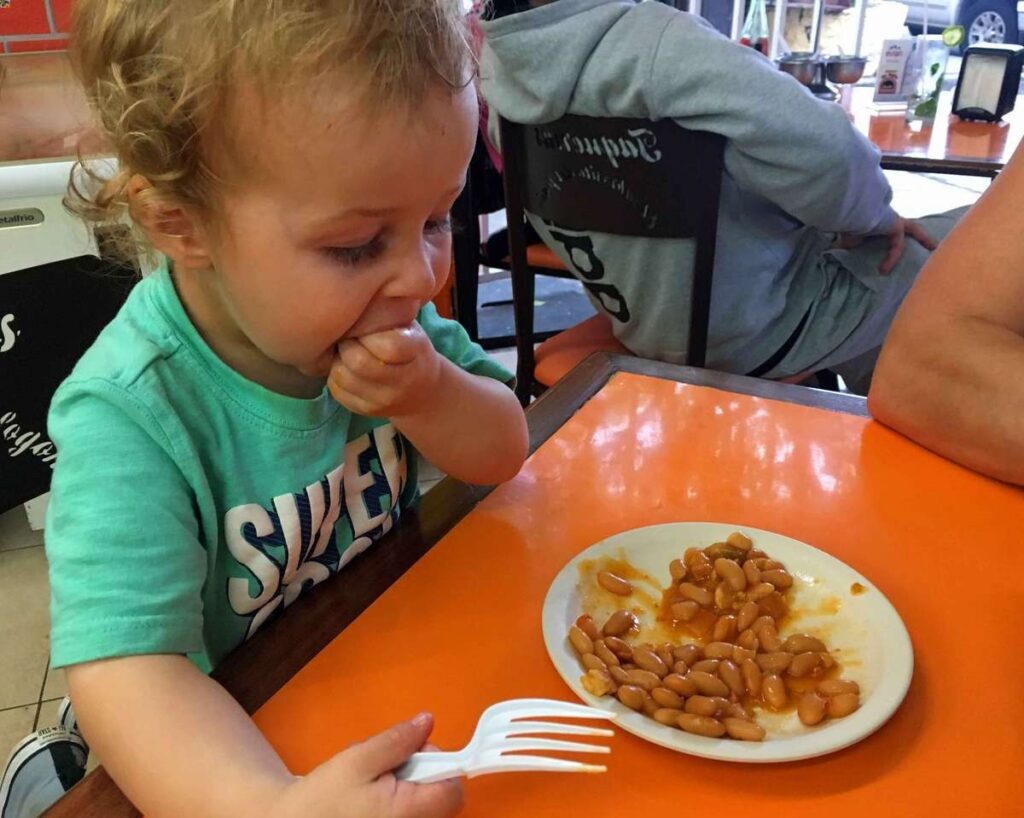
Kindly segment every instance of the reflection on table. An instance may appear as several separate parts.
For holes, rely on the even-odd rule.
[[[965,175],[994,176],[1010,158],[1024,135],[1024,100],[1020,96],[1014,110],[997,123],[966,121],[952,115],[953,89],[944,90],[940,95],[938,113],[933,123],[905,122],[905,109],[881,110],[872,105],[873,87],[861,86],[844,95],[843,103],[856,127],[882,151],[882,166],[887,169]]]

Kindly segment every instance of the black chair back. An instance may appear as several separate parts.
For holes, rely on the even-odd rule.
[[[684,129],[671,120],[652,121],[643,119],[568,115],[554,122],[540,125],[525,125],[500,120],[518,355],[518,395],[525,404],[533,390],[533,328],[534,278],[525,257],[524,214],[526,210],[554,227],[583,232],[596,232],[652,239],[694,239],[696,243],[693,275],[687,363],[701,367],[705,363],[719,201],[725,140],[721,135]],[[587,288],[609,308],[600,279],[605,271],[572,267]]]

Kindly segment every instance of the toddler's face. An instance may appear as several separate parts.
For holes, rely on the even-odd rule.
[[[370,118],[345,104],[313,109],[286,104],[277,108],[282,117],[262,116],[258,125],[249,124],[239,147],[247,176],[225,193],[225,228],[211,243],[217,295],[236,328],[268,359],[316,377],[327,375],[338,341],[410,324],[421,307],[437,293],[448,273],[452,253],[448,212],[464,183],[465,173],[475,142],[479,114],[474,90],[470,87],[454,95],[443,88],[430,92],[411,115],[386,113]]]

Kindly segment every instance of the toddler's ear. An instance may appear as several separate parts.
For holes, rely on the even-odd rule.
[[[135,174],[128,183],[127,190],[131,217],[146,234],[153,248],[171,258],[179,268],[205,269],[211,266],[211,259],[203,232],[191,214],[184,208],[161,197],[146,178]]]

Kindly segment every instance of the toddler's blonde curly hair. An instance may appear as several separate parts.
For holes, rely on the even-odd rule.
[[[90,223],[118,223],[129,211],[162,200],[215,219],[219,179],[209,161],[215,143],[230,142],[231,130],[224,120],[233,113],[230,103],[242,84],[257,89],[264,100],[306,92],[312,105],[314,89],[339,89],[377,111],[397,107],[414,108],[432,86],[462,89],[471,79],[474,66],[460,0],[78,0],[74,10],[71,57],[102,131],[119,161],[119,171],[110,178],[81,158],[72,177],[65,205]],[[143,236],[134,233],[119,250],[131,259],[148,249]],[[129,203],[128,182],[137,173],[153,186]]]

